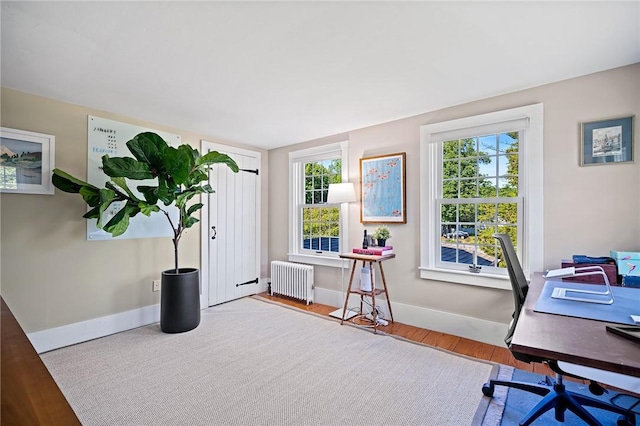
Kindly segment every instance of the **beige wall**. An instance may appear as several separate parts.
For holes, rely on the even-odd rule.
[[[350,181],[359,182],[359,157],[403,151],[407,153],[407,225],[390,225],[398,258],[385,264],[392,301],[404,304],[507,323],[512,309],[510,292],[423,280],[418,275],[419,253],[419,129],[421,125],[540,102],[545,103],[544,147],[545,251],[545,268],[557,267],[560,259],[576,254],[606,255],[610,249],[640,250],[640,163],[584,167],[578,165],[580,123],[604,118],[640,114],[640,63],[630,66],[428,113],[413,117],[262,153],[262,256],[261,277],[267,277],[269,260],[287,258],[288,151],[348,139],[350,143]],[[0,194],[1,292],[27,333],[104,316],[158,303],[158,293],[151,293],[151,281],[173,264],[170,239],[146,239],[87,242],[83,203],[77,196],[56,191],[55,196],[10,194]],[[10,90],[2,88],[2,126],[56,135],[56,166],[78,176],[86,176],[87,152],[87,114],[180,134],[183,142],[199,147],[200,139],[233,145],[213,138]],[[200,266],[200,230],[197,225],[186,233],[181,244],[181,266]],[[340,269],[317,267],[316,282],[320,288],[341,290]],[[351,204],[350,244],[358,244],[364,228],[359,222],[359,204]],[[637,159],[640,136],[636,124],[635,150]]]
[[[56,191],[54,195],[0,194],[1,277],[1,294],[26,332],[33,332],[117,313],[159,303],[159,293],[151,291],[152,280],[160,278],[160,272],[173,266],[173,247],[170,238],[135,239],[87,242],[86,237],[86,221],[81,217],[86,211],[86,206],[79,196]],[[81,178],[87,175],[87,115],[93,115],[181,135],[182,141],[199,149],[201,139],[228,145],[234,144],[159,124],[150,123],[2,88],[1,104],[1,126],[55,135],[56,139],[55,166]],[[180,266],[200,267],[200,226],[196,225],[185,232],[180,243]],[[261,277],[268,277],[267,247],[267,206],[268,152],[261,150],[262,156],[262,244]]]
[[[359,183],[359,157],[400,152],[407,152],[407,225],[389,225],[393,237],[389,242],[398,256],[384,265],[392,302],[400,303],[493,321],[507,323],[513,309],[511,294],[507,291],[419,279],[419,132],[422,125],[542,102],[544,106],[544,213],[544,269],[559,267],[560,259],[576,254],[597,256],[608,255],[610,249],[640,251],[640,160],[638,156],[640,133],[635,125],[635,163],[579,167],[580,122],[640,114],[640,64],[625,67],[466,104],[343,134],[270,151],[270,184],[269,260],[286,259],[287,214],[283,214],[288,201],[287,160],[290,151],[340,140],[349,140],[349,181]],[[340,291],[340,271],[332,268],[316,267],[316,286]],[[350,204],[350,245],[359,245],[364,227],[359,221],[359,204]],[[372,231],[376,226],[368,225],[365,229]]]

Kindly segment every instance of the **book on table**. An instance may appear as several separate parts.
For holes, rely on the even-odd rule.
[[[353,253],[358,254],[381,256],[393,254],[393,246],[386,246],[384,247],[370,247],[365,249],[363,248],[353,248]]]

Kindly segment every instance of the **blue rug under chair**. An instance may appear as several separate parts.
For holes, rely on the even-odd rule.
[[[493,418],[489,414],[484,418],[483,426],[517,426],[521,420],[543,397],[518,389],[496,386],[493,400],[487,413],[493,412]],[[585,422],[569,410],[565,411],[565,419],[564,423],[556,421],[553,408],[541,416],[533,422],[532,426],[556,425],[573,426],[584,426]],[[600,396],[593,395],[588,389],[588,385],[574,382],[564,379],[567,390],[584,394],[608,402],[619,393],[611,391]],[[590,407],[585,408],[604,425],[616,426],[620,414]],[[544,383],[544,376],[513,368],[513,377],[507,379],[536,383]],[[617,405],[627,408],[631,407],[639,400],[633,396],[621,395],[616,398]],[[636,423],[640,426],[640,415],[636,415]],[[634,406],[633,411],[638,414],[640,407]],[[499,411],[504,407],[500,417]]]

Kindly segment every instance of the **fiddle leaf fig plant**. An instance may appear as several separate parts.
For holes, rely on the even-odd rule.
[[[110,157],[106,154],[102,158],[102,170],[110,178],[103,189],[81,180],[59,169],[53,169],[52,183],[55,187],[65,192],[79,194],[91,209],[82,217],[97,220],[97,227],[116,237],[123,234],[129,227],[130,219],[140,213],[146,216],[161,211],[166,217],[173,231],[175,270],[179,274],[178,261],[178,245],[183,232],[200,220],[193,215],[204,206],[201,202],[189,203],[196,195],[215,192],[208,183],[208,170],[216,164],[224,164],[237,173],[239,169],[235,161],[225,154],[213,151],[201,156],[197,149],[185,144],[176,148],[169,146],[157,133],[145,132],[137,135],[126,144],[134,158],[128,157]],[[141,196],[136,195],[128,186],[127,180],[150,180],[157,179],[157,185],[140,185],[136,187]],[[117,202],[125,204],[104,224],[104,214],[111,205]],[[172,220],[167,207],[173,204],[178,210],[179,218]]]

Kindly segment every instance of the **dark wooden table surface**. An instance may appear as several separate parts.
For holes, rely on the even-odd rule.
[[[0,297],[1,309],[1,414],[2,426],[33,425],[80,425],[79,421],[62,393],[5,302]]]
[[[531,281],[525,303],[512,340],[512,350],[524,354],[563,361],[625,374],[640,377],[640,344],[630,340],[606,331],[606,322],[537,312],[533,310],[545,284],[545,280],[541,273],[535,273]]]

